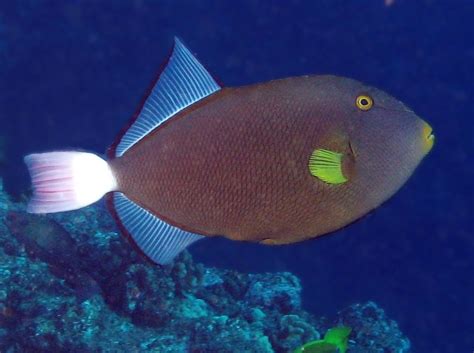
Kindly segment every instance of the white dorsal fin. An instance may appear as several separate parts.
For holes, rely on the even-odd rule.
[[[187,232],[168,224],[127,198],[126,196],[119,192],[115,192],[113,198],[115,210],[122,224],[140,249],[145,255],[158,264],[166,264],[172,261],[174,257],[187,247],[196,241],[203,238],[203,236]]]
[[[173,51],[166,66],[160,75],[158,80],[147,98],[136,119],[130,127],[121,138],[115,150],[115,157],[122,156],[126,151],[158,126],[181,110],[209,95],[219,90],[220,87],[206,70],[178,38],[175,38],[175,43]]]

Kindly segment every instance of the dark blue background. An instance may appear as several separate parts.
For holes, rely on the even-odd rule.
[[[293,271],[301,277],[304,289],[304,305],[316,314],[330,314],[350,303],[372,299],[380,304],[412,340],[415,352],[470,352],[474,350],[474,271],[473,182],[474,2],[470,0],[399,0],[387,8],[382,0],[258,1],[254,0],[226,1],[210,0],[188,1],[63,1],[27,0],[19,2],[3,2],[0,6],[0,134],[6,137],[7,159],[0,167],[9,191],[17,196],[28,188],[28,176],[20,158],[26,153],[67,147],[103,152],[132,114],[170,48],[174,35],[179,35],[217,78],[229,85],[240,85],[288,76],[312,73],[330,73],[352,77],[386,90],[406,103],[433,125],[437,138],[435,147],[407,184],[393,199],[363,220],[333,236],[292,246],[273,248],[228,242],[224,240],[200,242],[192,252],[207,264],[247,271]]]

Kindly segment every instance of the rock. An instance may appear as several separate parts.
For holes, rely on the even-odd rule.
[[[279,322],[277,333],[279,335],[272,335],[272,343],[278,352],[288,352],[293,350],[297,347],[301,345],[300,342],[308,342],[314,340],[320,339],[320,334],[312,324],[301,317],[293,314],[294,315],[286,315],[282,316]]]
[[[384,311],[373,302],[369,302],[362,304],[354,304],[338,313],[338,317],[337,324],[348,326],[352,328],[350,350],[351,353],[374,353],[387,352],[406,353],[410,351],[410,341],[403,335],[395,321],[388,319]]]
[[[285,272],[273,276],[263,275],[250,275],[250,282],[248,290],[246,293],[246,299],[253,305],[270,308],[271,307],[276,307],[284,313],[289,313],[294,310],[300,308],[301,304],[301,286],[298,278],[289,273]]]

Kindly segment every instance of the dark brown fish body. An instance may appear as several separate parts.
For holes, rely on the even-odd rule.
[[[204,236],[222,235],[231,239],[276,244],[292,243],[334,231],[359,218],[385,201],[401,187],[433,145],[432,128],[398,100],[377,89],[348,78],[333,76],[307,76],[290,78],[237,88],[222,88],[180,41],[176,39],[175,46],[167,64],[147,96],[128,129],[123,132],[109,151],[110,160],[106,161],[91,153],[72,151],[32,154],[25,157],[32,179],[35,192],[28,206],[28,212],[45,213],[77,209],[89,205],[109,193],[110,208],[122,229],[147,257],[160,264],[167,264],[182,250]]]
[[[334,148],[350,153],[347,137],[333,134],[344,120],[337,118],[335,110],[322,104],[315,94],[318,83],[324,84],[327,90],[337,90],[337,77],[322,76],[293,78],[245,87],[224,89],[178,114],[135,145],[122,157],[111,162],[121,190],[131,199],[170,223],[192,232],[209,235],[223,235],[233,239],[256,241],[266,240],[270,243],[290,243],[332,231],[359,217],[366,212],[360,199],[352,198],[354,204],[347,203],[346,192],[357,192],[351,184],[335,186],[318,181],[310,174],[307,165],[312,151],[319,147]],[[336,85],[327,85],[333,80]]]

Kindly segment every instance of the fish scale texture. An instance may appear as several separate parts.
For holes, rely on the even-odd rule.
[[[313,150],[320,147],[346,149],[348,144],[341,144],[332,132],[343,119],[337,119],[337,112],[326,110],[326,106],[318,101],[314,79],[297,78],[270,82],[266,84],[222,90],[181,112],[140,141],[123,156],[111,162],[121,190],[130,198],[165,220],[186,230],[207,235],[222,235],[239,240],[264,241],[270,243],[289,243],[305,239],[337,229],[360,216],[365,210],[357,195],[360,190],[352,190],[349,185],[327,185],[309,174],[308,161]],[[330,77],[320,77],[316,81],[330,81]]]

